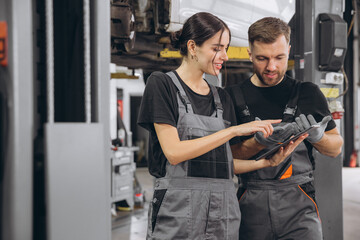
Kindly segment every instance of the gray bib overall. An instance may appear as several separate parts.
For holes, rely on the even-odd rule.
[[[236,192],[233,180],[233,161],[230,147],[227,143],[203,155],[176,165],[166,164],[166,175],[162,178],[157,178],[155,182],[153,199],[149,207],[149,219],[147,239],[192,239],[214,239],[229,240],[238,239],[238,231],[240,223],[240,212],[235,192]],[[170,72],[168,74],[179,90],[178,100],[179,110],[179,117],[177,125],[180,140],[188,140],[203,137],[225,128],[222,112],[222,107],[218,93],[215,87],[209,84],[214,97],[216,109],[212,116],[205,116],[194,114],[191,104],[183,88],[174,73]]]
[[[321,223],[315,199],[315,195],[312,183],[313,181],[313,161],[312,156],[308,151],[308,147],[304,140],[291,155],[291,156],[278,166],[274,167],[266,168],[241,175],[241,186],[238,191],[239,203],[242,215],[241,224],[239,234],[239,239],[244,240],[278,240],[282,239],[303,240],[322,240],[322,236]],[[283,122],[293,122],[295,115],[300,115],[300,109],[297,108],[297,102],[301,84],[300,82],[295,85],[289,101],[284,111]],[[255,118],[250,112],[247,106],[244,106],[243,116],[248,118],[248,121]],[[239,102],[246,101],[240,98]]]

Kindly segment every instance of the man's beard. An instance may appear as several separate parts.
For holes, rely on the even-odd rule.
[[[262,77],[258,71],[255,71],[255,73],[259,80],[262,84],[267,86],[267,84]]]
[[[255,73],[259,80],[264,86],[268,86],[269,87],[274,86],[281,82],[281,79],[283,79],[284,75],[279,72],[277,72],[278,77],[274,80],[266,82],[261,75],[256,69],[254,69],[254,73]]]

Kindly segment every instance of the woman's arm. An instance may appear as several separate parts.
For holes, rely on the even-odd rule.
[[[263,132],[266,137],[272,134],[273,130],[272,123],[278,123],[282,120],[266,120],[264,121],[255,121],[240,125],[230,127],[219,131],[213,134],[192,140],[185,140],[181,141],[179,138],[177,129],[175,127],[168,124],[164,124],[154,123],[156,133],[163,151],[170,164],[175,165],[181,162],[197,157],[206,153],[225,143],[235,136],[243,136],[252,134],[259,131]]]
[[[269,159],[261,159],[257,161],[255,160],[246,160],[234,159],[234,173],[236,174],[240,174],[268,167],[272,167],[277,166],[287,158],[296,148],[308,135],[309,134],[304,134],[294,142],[291,141],[285,148],[281,147],[278,152]]]

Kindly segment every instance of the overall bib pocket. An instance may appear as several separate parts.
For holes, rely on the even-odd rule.
[[[230,179],[229,172],[229,165],[227,157],[226,145],[224,144],[200,156],[190,160],[188,160],[188,176],[191,177],[216,178],[221,179]],[[200,138],[200,136],[190,136],[190,139]]]

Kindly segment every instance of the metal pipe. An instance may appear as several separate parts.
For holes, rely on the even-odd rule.
[[[46,32],[46,64],[47,70],[46,74],[47,80],[47,117],[48,123],[54,123],[54,116],[55,112],[54,105],[54,37],[53,30],[54,32],[53,23],[53,0],[46,0],[45,4]]]
[[[359,27],[358,10],[357,1],[353,0],[352,2],[354,10],[354,14],[353,19],[354,19],[353,30],[353,67],[353,100],[354,108],[353,112],[354,116],[354,123],[353,121],[354,127],[354,151],[358,152],[360,148],[360,144],[359,113],[360,115],[359,106],[359,67],[360,67],[359,62],[359,39],[358,41],[359,33]],[[359,163],[359,158],[360,158],[359,154],[357,154],[358,158],[357,159],[357,163]]]
[[[85,92],[85,113],[86,123],[90,123],[91,121],[91,69],[90,38],[91,40],[90,31],[90,1],[88,0],[83,0],[83,24],[84,30],[83,28],[84,34],[84,70]]]

